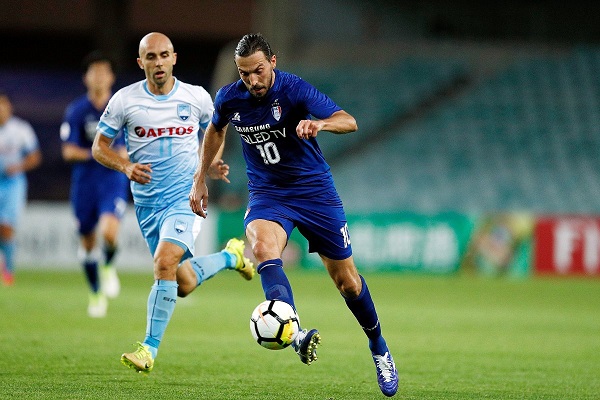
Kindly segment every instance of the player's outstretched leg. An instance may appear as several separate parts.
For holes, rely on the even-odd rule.
[[[294,349],[299,356],[301,361],[306,364],[309,365],[318,359],[316,351],[318,346],[321,342],[321,338],[319,332],[315,329],[308,330],[304,329],[298,333],[297,337],[292,345]]]
[[[248,258],[244,257],[244,251],[245,245],[244,241],[236,238],[231,238],[227,243],[223,251],[231,254],[235,256],[236,258],[235,270],[239,272],[242,277],[247,280],[251,280],[255,273],[254,265]]]
[[[154,364],[154,360],[148,346],[146,346],[139,342],[136,342],[136,350],[130,353],[123,353],[121,357],[121,363],[126,366],[133,369],[141,373],[149,373],[153,368]]]
[[[390,397],[396,393],[398,388],[398,376],[395,364],[388,347],[381,333],[381,328],[374,304],[367,285],[363,277],[360,276],[362,285],[360,294],[354,299],[345,298],[346,304],[358,321],[369,340],[369,345],[376,368],[378,384],[383,394]]]

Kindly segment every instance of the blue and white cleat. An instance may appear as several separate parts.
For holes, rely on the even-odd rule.
[[[321,338],[319,332],[315,329],[308,331],[305,329],[298,333],[296,339],[292,345],[296,352],[299,356],[301,361],[306,364],[309,365],[318,359],[317,355],[316,350],[318,346],[321,342]]]
[[[378,383],[381,390],[384,395],[390,397],[394,396],[396,394],[398,387],[398,375],[394,361],[389,351],[382,355],[372,354],[375,363],[377,374]]]

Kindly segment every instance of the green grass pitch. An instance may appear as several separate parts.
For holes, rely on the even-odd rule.
[[[303,326],[319,328],[323,339],[317,362],[307,368],[290,349],[271,352],[254,343],[248,328],[251,311],[263,298],[259,279],[247,283],[229,270],[210,280],[186,299],[179,299],[152,373],[145,377],[119,364],[120,353],[133,349],[133,343],[144,338],[147,293],[152,282],[151,274],[121,274],[122,295],[110,303],[106,319],[91,319],[86,316],[87,296],[83,273],[20,270],[14,287],[0,287],[0,399],[26,399],[273,399],[381,399],[366,339],[325,272],[288,271]],[[365,274],[375,301],[386,338],[397,363],[401,380],[397,399],[600,399],[600,280],[577,279],[533,279],[520,281],[459,276],[447,278],[386,274]]]

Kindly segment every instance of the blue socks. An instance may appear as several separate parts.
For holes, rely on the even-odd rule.
[[[10,240],[8,241],[0,241],[0,251],[3,253],[4,257],[6,270],[10,273],[14,273],[14,255],[16,247],[16,240]]]
[[[88,252],[82,249],[81,249],[79,255],[85,274],[89,286],[93,293],[97,293],[100,288],[99,276],[98,271],[98,259],[96,251]]]
[[[108,245],[104,246],[105,265],[111,265],[112,262],[117,251],[117,247]]]
[[[156,358],[159,346],[167,326],[174,311],[176,303],[177,291],[178,285],[176,281],[156,280],[150,291],[147,308],[147,319],[146,336],[143,344],[148,346],[153,358]]]
[[[222,270],[234,268],[236,263],[236,258],[226,251],[223,251],[205,256],[194,257],[189,260],[197,278],[197,284],[198,286],[215,275]]]
[[[359,323],[369,340],[369,345],[373,354],[384,355],[388,350],[386,343],[381,334],[381,329],[380,325],[373,301],[364,278],[360,276],[362,284],[362,288],[358,297],[354,299],[349,299],[343,296],[347,305]]]
[[[275,299],[283,301],[291,305],[295,309],[292,291],[290,284],[283,270],[283,263],[281,259],[274,259],[260,263],[257,267],[257,272],[260,273],[262,286],[267,300],[273,300]]]

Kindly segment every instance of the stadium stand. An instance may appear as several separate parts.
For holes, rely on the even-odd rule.
[[[452,95],[434,107],[420,119],[396,128],[391,136],[380,142],[354,149],[352,156],[333,165],[336,181],[349,210],[364,210],[365,198],[372,199],[378,209],[436,212],[446,210],[473,212],[524,210],[535,212],[582,213],[600,212],[600,129],[597,125],[600,101],[600,48],[579,48],[565,56],[518,60],[493,76]]]

